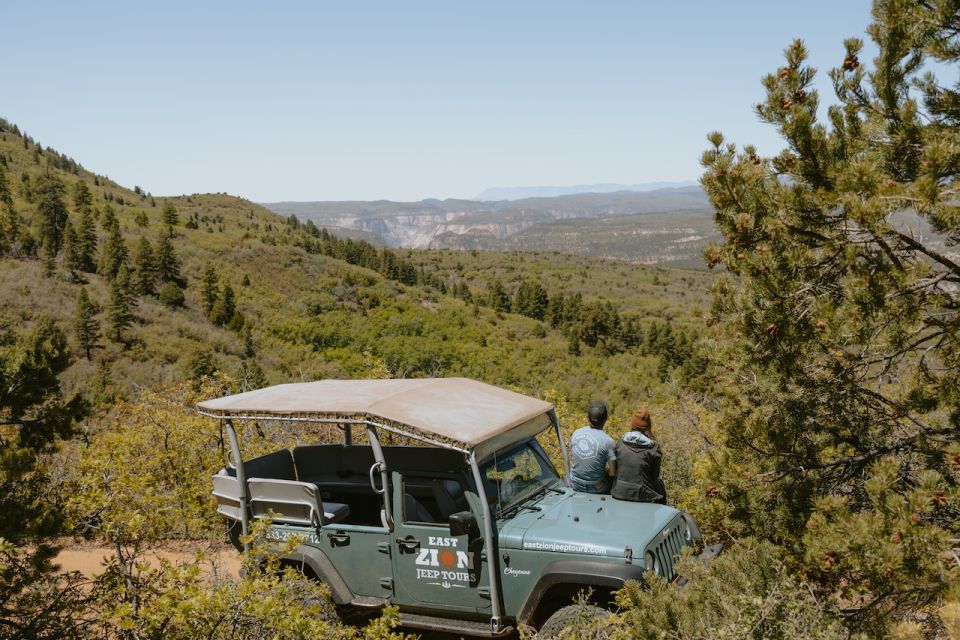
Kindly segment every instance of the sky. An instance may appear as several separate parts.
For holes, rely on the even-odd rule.
[[[766,155],[783,148],[774,130],[757,120],[751,107],[763,97],[761,78],[781,65],[783,49],[796,37],[803,38],[818,69],[822,105],[832,96],[826,71],[843,61],[843,39],[864,36],[871,6],[866,0],[746,1],[563,1],[245,2],[239,1],[89,2],[0,0],[0,116],[99,174],[161,196],[224,191],[257,201],[382,199],[473,198],[486,188],[697,180],[707,132],[719,130],[737,144],[753,143]]]

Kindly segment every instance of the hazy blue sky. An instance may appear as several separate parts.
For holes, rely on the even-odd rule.
[[[862,36],[870,14],[867,0],[648,2],[483,1],[403,2],[57,2],[0,0],[0,115],[16,123],[41,142],[126,185],[162,194],[226,191],[260,201],[278,200],[473,197],[487,187],[697,179],[706,132],[717,128],[739,143],[753,142],[767,154],[781,148],[773,132],[754,118],[750,107],[763,96],[759,78],[780,65],[782,50],[794,36],[804,38],[821,73],[842,61],[844,37]]]

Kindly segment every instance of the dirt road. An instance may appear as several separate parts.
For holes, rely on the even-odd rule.
[[[161,559],[180,564],[195,563],[195,550],[201,546],[207,551],[208,558],[202,563],[204,571],[212,575],[218,574],[239,577],[240,557],[236,550],[226,545],[212,548],[203,543],[192,544],[187,542],[150,550],[143,556],[147,562],[154,563]],[[61,571],[78,571],[89,578],[102,573],[106,560],[114,554],[114,548],[86,543],[77,543],[71,540],[63,540],[59,542],[62,549],[56,558],[56,563],[60,565]]]

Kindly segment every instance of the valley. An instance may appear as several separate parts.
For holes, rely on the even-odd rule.
[[[371,201],[367,202],[280,202],[263,204],[266,208],[285,216],[294,215],[302,221],[311,221],[319,227],[352,231],[367,239],[375,239],[390,247],[498,251],[551,251],[616,259],[634,263],[702,267],[701,252],[708,242],[719,239],[706,198],[699,186],[684,186],[635,191],[589,192],[494,201],[429,199],[418,202]]]

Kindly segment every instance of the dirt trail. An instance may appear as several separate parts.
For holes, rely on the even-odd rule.
[[[60,543],[62,548],[55,561],[60,567],[61,571],[78,571],[89,578],[102,573],[106,560],[114,554],[113,548],[85,543],[77,543],[71,540],[64,540]],[[234,548],[225,545],[206,550],[208,558],[202,563],[204,573],[226,575],[235,578],[239,576],[240,562],[240,555]],[[195,560],[195,551],[202,543],[192,547],[187,542],[156,549],[152,549],[144,554],[144,559],[152,564],[162,559],[181,564],[193,564]]]

